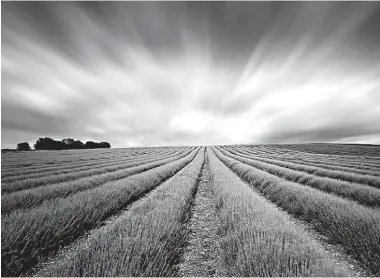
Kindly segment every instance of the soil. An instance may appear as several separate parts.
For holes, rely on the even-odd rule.
[[[177,271],[176,276],[185,277],[209,277],[226,276],[221,263],[219,243],[218,239],[219,221],[215,207],[214,196],[209,162],[206,154],[204,166],[202,168],[198,185],[197,193],[195,197],[191,212],[191,217],[187,223],[188,235],[187,245],[184,250],[181,263],[177,265]]]

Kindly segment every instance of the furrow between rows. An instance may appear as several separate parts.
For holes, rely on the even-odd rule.
[[[198,276],[216,277],[225,276],[225,271],[222,265],[222,261],[220,255],[219,235],[218,235],[220,223],[217,214],[215,206],[214,190],[211,178],[211,172],[207,152],[205,155],[205,162],[202,168],[195,197],[191,210],[191,216],[186,225],[187,231],[186,246],[181,257],[181,261],[176,267],[178,270],[175,276],[184,277],[200,277]]]

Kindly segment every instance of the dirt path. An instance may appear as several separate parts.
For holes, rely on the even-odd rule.
[[[218,237],[219,222],[215,208],[214,197],[209,163],[206,151],[204,167],[203,165],[201,172],[198,187],[191,213],[191,217],[187,224],[187,228],[189,232],[188,240],[188,244],[184,250],[181,263],[176,266],[177,270],[176,276],[186,277],[193,276],[213,277],[218,276],[225,276],[223,271],[219,254],[219,246]]]

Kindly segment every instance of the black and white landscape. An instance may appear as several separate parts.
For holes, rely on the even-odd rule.
[[[380,143],[380,50],[380,6],[378,2],[108,2],[26,2],[2,2],[2,148],[12,147],[20,141],[34,142],[40,136],[63,138],[69,136],[83,140],[109,141],[113,147],[170,145],[325,142]]]
[[[194,277],[271,277],[290,276],[345,277],[380,276],[380,2],[126,2],[122,1],[72,2],[9,1],[1,3],[1,273],[5,277],[23,276],[46,277],[163,276]]]

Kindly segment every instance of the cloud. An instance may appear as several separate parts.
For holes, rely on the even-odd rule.
[[[380,23],[379,2],[239,2],[77,2],[3,2],[2,7],[2,147],[12,147],[20,141],[33,141],[42,136],[51,136],[55,138],[73,137],[82,140],[108,141],[115,147],[132,146],[214,144],[327,141],[376,141],[379,133],[380,73],[380,41],[375,27]]]

